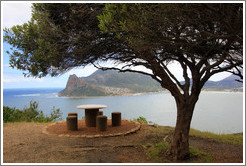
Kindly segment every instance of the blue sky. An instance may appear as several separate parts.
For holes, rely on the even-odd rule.
[[[22,71],[9,67],[9,56],[6,52],[7,50],[11,52],[10,47],[11,47],[8,43],[4,42],[3,41],[3,46],[1,54],[2,60],[2,73],[3,77],[2,80],[3,85],[3,89],[8,88],[45,88],[60,87],[65,88],[68,77],[72,74],[75,74],[80,77],[89,75],[96,71],[95,67],[89,66],[85,68],[77,68],[70,71],[69,72],[57,77],[52,77],[48,76],[40,79],[39,78],[25,77],[23,75],[23,71]],[[22,3],[20,2],[7,2],[5,3],[1,2],[2,11],[3,11],[2,19],[1,28],[9,28],[13,26],[13,25],[22,24],[28,21],[31,17],[31,3],[29,2]]]
[[[10,45],[4,42],[2,45],[1,53],[2,61],[2,79],[3,89],[8,88],[47,88],[58,87],[65,88],[68,77],[72,74],[75,74],[80,77],[84,77],[89,75],[96,71],[96,70],[93,66],[89,66],[84,68],[77,68],[70,71],[60,76],[56,77],[50,77],[50,76],[39,79],[40,78],[33,78],[29,77],[27,78],[23,76],[23,71],[17,70],[18,69],[13,69],[9,67],[9,56],[6,52],[7,50],[10,51]],[[13,26],[13,25],[22,24],[28,21],[31,17],[31,2],[20,2],[16,1],[10,2],[1,2],[1,9],[2,13],[1,24],[1,32],[4,27],[9,28]],[[182,76],[181,70],[177,66],[173,65],[171,70],[177,78],[181,78]],[[228,73],[222,73],[218,74],[210,79],[216,81],[222,79],[229,75]]]

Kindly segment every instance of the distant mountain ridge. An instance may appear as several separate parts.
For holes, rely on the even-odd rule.
[[[159,84],[159,83],[148,76],[136,73],[129,73],[131,72],[122,73],[112,70],[104,71],[98,70],[87,77],[78,77],[74,74],[75,75],[70,75],[65,89],[59,92],[59,96],[73,97],[94,96],[110,96],[123,95],[127,95],[135,93],[152,92],[159,92],[164,90]],[[242,91],[243,87],[243,84],[235,81],[236,77],[232,75],[222,80],[216,82],[212,81],[208,81],[204,86],[204,90],[221,90],[238,91]]]
[[[70,75],[65,89],[58,93],[59,96],[75,97],[88,96],[105,96],[126,95],[135,93],[150,92],[154,92],[163,91],[163,88],[154,80],[150,77],[145,75],[134,73],[130,73],[128,72],[124,73],[120,73],[116,71],[112,70],[104,71],[98,70],[87,77],[78,77],[74,74],[75,75]]]
[[[220,90],[227,91],[243,91],[243,83],[241,83],[237,81],[234,81],[239,78],[233,74],[219,81],[208,81],[205,85],[203,89],[204,90],[218,90],[222,91]]]

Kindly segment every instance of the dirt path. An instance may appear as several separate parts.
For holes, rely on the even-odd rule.
[[[32,123],[16,123],[14,124],[10,124],[3,127],[3,162],[6,163],[128,163],[151,163],[140,144],[145,145],[143,144],[153,143],[159,139],[163,139],[163,136],[157,135],[157,134],[149,131],[151,127],[145,126],[139,131],[137,133],[125,136],[102,138],[84,138],[60,137],[42,134],[41,130],[48,124]],[[243,162],[243,147],[239,146],[217,143],[204,139],[199,139],[191,136],[190,143],[191,145],[203,150],[215,156],[215,162]]]

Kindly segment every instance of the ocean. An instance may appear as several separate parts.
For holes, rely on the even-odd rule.
[[[76,109],[77,105],[90,104],[100,104],[107,105],[107,108],[103,109],[105,115],[111,118],[111,112],[122,112],[122,118],[130,120],[141,116],[146,118],[147,120],[162,126],[175,126],[176,120],[176,105],[173,97],[168,93],[152,93],[129,96],[100,97],[86,98],[76,98],[58,97],[57,94],[61,89],[59,88],[53,89],[3,89],[3,105],[6,106],[22,109],[29,106],[30,101],[37,101],[39,104],[39,109],[43,111],[47,116],[52,112],[53,107],[58,108],[63,112],[62,117],[64,121],[69,111],[70,112],[78,112],[79,119],[84,116],[84,110]],[[243,93],[229,92],[202,92],[200,96],[193,115],[191,127],[198,130],[211,132],[219,134],[227,134],[243,132],[244,127],[243,97]]]

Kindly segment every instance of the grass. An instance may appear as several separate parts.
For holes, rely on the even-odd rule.
[[[169,145],[164,143],[156,143],[158,144],[150,145],[149,144],[146,146],[150,148],[146,149],[146,151],[145,151],[147,155],[151,160],[151,161],[159,163],[169,163],[170,161],[161,155],[164,155],[167,150],[169,149]]]
[[[146,128],[145,131],[146,135],[143,137],[146,137],[144,142],[146,143],[141,145],[144,149],[146,154],[151,160],[151,161],[159,163],[169,163],[174,161],[169,160],[167,155],[166,157],[166,153],[169,148],[172,139],[172,135],[174,131],[174,127],[160,126],[156,127],[158,128],[152,127]],[[211,140],[219,143],[223,143],[236,145],[243,146],[243,134],[239,133],[240,134],[216,134],[209,132],[203,132],[198,130],[192,129],[190,131],[190,136],[192,137],[196,137],[198,138]],[[213,156],[201,150],[194,147],[190,146],[190,159],[181,162],[190,163],[212,163],[213,161]],[[170,136],[170,140],[167,139],[167,143],[164,139],[168,134]]]
[[[187,161],[185,162],[196,163],[211,163],[213,162],[213,158],[211,154],[210,156],[210,154],[200,150],[194,147],[190,146],[189,148],[190,154],[190,159]]]
[[[243,145],[243,134],[216,134],[209,132],[203,132],[198,130],[192,129],[190,131],[190,136],[194,136],[196,137],[209,139],[213,140],[217,142],[223,143],[227,143],[237,145]]]
[[[191,128],[189,136],[192,136],[200,138],[208,139],[221,143],[226,143],[231,144],[238,145],[242,146],[243,144],[243,135],[242,133],[238,134],[216,134],[209,132],[203,132],[198,130],[192,129]],[[157,134],[161,136],[172,133],[174,130],[174,128],[173,127],[169,127],[159,126],[158,128],[152,129],[148,132],[155,133],[159,133]]]
[[[169,144],[165,143],[156,143],[158,144],[151,145],[149,144],[144,147],[149,147],[145,151],[147,155],[151,160],[152,161],[158,163],[170,163],[174,161],[169,160],[167,156],[166,158],[165,155],[170,146]],[[190,146],[189,150],[190,152],[190,158],[191,159],[187,160],[181,162],[190,163],[211,163],[213,162],[213,158],[212,155],[209,154],[194,147]]]

